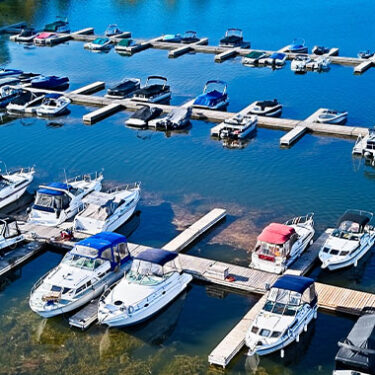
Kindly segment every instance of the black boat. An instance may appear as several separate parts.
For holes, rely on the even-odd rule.
[[[314,46],[312,49],[312,54],[318,55],[322,55],[327,53],[331,50],[330,49],[323,46]]]
[[[368,50],[364,51],[360,51],[358,54],[358,58],[367,59],[368,59],[374,56],[374,52],[369,51],[371,50]]]
[[[160,76],[148,76],[145,86],[137,90],[133,94],[133,99],[145,102],[157,103],[158,102],[164,102],[169,100],[171,96],[170,86],[167,83],[167,78]]]
[[[134,127],[145,127],[147,126],[149,121],[156,118],[162,113],[162,109],[157,107],[151,107],[147,105],[142,105],[140,109],[138,109],[126,122],[125,120],[125,124]]]
[[[181,40],[182,43],[187,44],[198,42],[200,40],[197,36],[197,33],[194,31],[186,31],[182,37]]]
[[[220,39],[220,41],[219,45],[222,47],[228,47],[233,48],[235,47],[250,48],[250,43],[248,42],[244,42],[243,38],[243,34],[241,29],[231,28],[226,31],[224,38]]]
[[[336,371],[334,371],[334,375],[361,374],[361,375],[370,374],[375,374],[375,314],[373,310],[372,312],[363,314],[357,321],[348,335],[345,340],[339,342],[338,344],[340,348],[335,358]]]
[[[119,83],[109,88],[107,91],[106,97],[111,98],[117,99],[118,98],[124,98],[128,97],[136,91],[136,90],[140,89],[140,80],[131,78],[132,79],[125,79]]]
[[[35,78],[41,75],[37,73],[23,73],[19,75],[18,78],[22,83],[28,83],[32,81]]]

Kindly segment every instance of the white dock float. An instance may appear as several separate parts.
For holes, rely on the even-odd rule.
[[[220,63],[230,58],[237,56],[240,50],[240,47],[236,47],[236,48],[229,49],[216,55],[215,54],[214,61]]]
[[[87,305],[85,307],[69,318],[69,325],[72,326],[85,330],[86,329],[97,320],[97,314],[99,302],[99,298],[97,298],[93,300]]]
[[[113,103],[105,106],[87,114],[83,116],[83,122],[86,124],[93,124],[111,115],[124,109],[124,107],[121,103],[115,102]]]
[[[86,95],[95,93],[104,89],[105,87],[105,82],[99,81],[92,83],[84,86],[78,89],[71,91],[70,94],[79,94]]]
[[[375,60],[374,58],[370,58],[363,61],[363,62],[359,64],[354,67],[354,73],[357,74],[361,74],[373,66],[374,66],[375,62]]]
[[[329,57],[333,56],[338,56],[339,54],[339,48],[331,48],[327,54],[324,55]]]
[[[303,136],[307,131],[307,126],[302,124],[298,125],[290,131],[280,138],[280,145],[283,146],[289,146],[293,143],[295,142]]]
[[[194,50],[194,48],[192,47],[199,45],[207,45],[208,43],[208,38],[203,38],[198,41],[193,43],[187,44],[173,50],[169,51],[168,56],[168,57],[173,58],[175,58]]]

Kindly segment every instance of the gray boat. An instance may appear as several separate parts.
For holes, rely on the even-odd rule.
[[[190,118],[192,113],[191,107],[181,107],[170,110],[172,111],[160,118],[155,119],[149,122],[149,127],[154,127],[158,129],[167,130],[177,130],[182,129],[188,126],[190,122]]]

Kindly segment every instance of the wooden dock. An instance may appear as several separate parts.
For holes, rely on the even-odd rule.
[[[187,44],[185,44],[175,49],[169,51],[168,56],[168,57],[172,58],[176,58],[192,51],[194,51],[194,46],[199,45],[207,45],[208,43],[208,38],[202,38],[198,41],[193,43]]]
[[[361,63],[354,67],[354,73],[357,74],[361,74],[367,70],[375,65],[375,60],[372,56],[372,58],[367,59]]]

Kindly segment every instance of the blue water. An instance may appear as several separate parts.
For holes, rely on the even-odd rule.
[[[32,189],[40,183],[63,178],[65,168],[69,176],[102,169],[109,184],[142,181],[143,194],[139,215],[126,232],[132,241],[152,246],[161,246],[197,217],[215,206],[228,209],[228,220],[190,249],[189,253],[246,265],[257,233],[270,221],[284,219],[314,211],[318,233],[335,224],[339,216],[348,208],[375,209],[372,197],[375,171],[351,156],[353,140],[307,135],[290,149],[279,149],[280,131],[259,129],[255,139],[243,150],[229,150],[209,137],[211,123],[193,121],[191,129],[183,133],[167,135],[159,132],[133,130],[123,126],[128,114],[119,113],[92,126],[83,125],[82,116],[94,108],[72,106],[70,115],[55,121],[61,126],[53,126],[46,120],[31,118],[14,120],[0,127],[1,157],[10,167],[36,165],[37,173]],[[18,271],[0,293],[1,300],[0,341],[5,349],[0,354],[0,373],[92,373],[93,369],[104,373],[175,374],[181,368],[188,374],[207,373],[207,356],[224,335],[256,301],[256,297],[223,293],[205,285],[195,284],[173,305],[145,327],[129,331],[107,331],[95,326],[85,333],[70,330],[64,318],[54,319],[46,323],[32,313],[27,306],[27,296],[34,282],[59,261],[61,254],[46,252]],[[217,44],[227,27],[240,27],[254,48],[277,49],[289,44],[295,37],[303,37],[311,48],[315,43],[339,48],[342,56],[355,56],[358,51],[375,45],[375,36],[372,32],[374,5],[370,0],[350,1],[293,1],[241,0],[229,2],[223,0],[115,1],[34,1],[2,0],[0,4],[0,25],[25,20],[38,29],[58,15],[68,16],[72,30],[93,26],[98,34],[103,32],[109,23],[116,23],[135,37],[145,38],[192,29],[209,38],[210,44]],[[144,81],[149,74],[161,74],[167,77],[173,91],[172,104],[178,105],[199,95],[207,79],[227,80],[230,99],[229,111],[237,111],[256,100],[277,98],[284,106],[283,117],[304,119],[321,106],[349,111],[348,125],[372,126],[375,115],[372,92],[375,82],[375,71],[371,69],[361,76],[353,76],[352,67],[334,66],[326,74],[293,75],[288,66],[276,72],[266,68],[254,69],[243,67],[238,58],[219,64],[213,63],[213,55],[189,54],[176,59],[168,59],[166,51],[148,50],[127,58],[114,53],[95,54],[83,49],[83,43],[73,42],[51,48],[29,48],[9,42],[6,36],[0,36],[0,64],[29,71],[70,76],[72,89],[99,80],[111,84],[124,77],[139,77]],[[315,325],[298,346],[291,347],[284,361],[277,355],[261,359],[258,373],[279,374],[329,374],[333,367],[338,340],[346,335],[353,323],[350,318],[321,313]],[[369,255],[356,269],[330,274],[315,268],[311,275],[324,282],[374,292],[375,257]],[[252,373],[243,351],[235,360],[227,372],[235,374]]]

